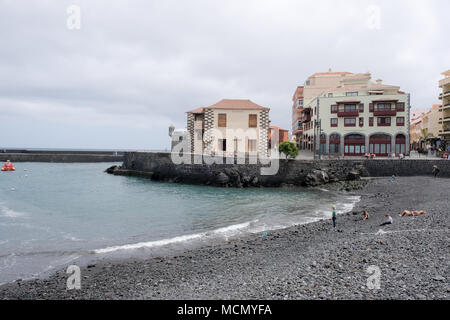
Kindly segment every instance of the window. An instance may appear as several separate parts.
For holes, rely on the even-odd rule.
[[[344,121],[344,126],[356,126],[356,118],[345,118]]]
[[[256,128],[257,126],[257,115],[255,114],[250,114],[249,117],[249,128]]]
[[[227,119],[226,114],[220,113],[222,114],[218,114],[218,127],[226,127],[227,123]]]
[[[338,108],[337,105],[331,105],[331,113],[337,113],[338,112]]]
[[[346,92],[346,96],[358,96],[358,92]]]
[[[357,111],[356,106],[355,104],[345,104],[344,107],[344,111],[347,112],[352,112]]]
[[[299,107],[303,107],[303,100],[298,100],[298,102],[297,106]]]
[[[374,124],[374,118],[373,117],[369,117],[369,126],[373,126]]]
[[[373,112],[374,110],[374,103],[370,103],[369,106],[369,112]]]
[[[360,117],[359,120],[359,126],[362,127],[364,126],[364,118]]]
[[[256,141],[257,143],[256,139],[249,139],[248,142],[248,151],[251,152],[256,152]]]
[[[378,117],[378,126],[390,126],[391,124],[391,118],[389,117]]]
[[[396,120],[396,125],[399,126],[404,126],[405,122],[405,118],[403,117],[397,117]]]
[[[306,80],[305,85],[308,86],[310,85],[310,80]]]
[[[398,104],[397,102],[396,109],[398,111],[405,111],[405,103],[403,102],[399,102]]]
[[[218,147],[219,151],[224,151],[225,153],[226,149],[226,139],[218,139]]]
[[[338,125],[338,119],[336,118],[331,118],[331,127],[337,127]]]
[[[333,93],[328,93],[328,97],[333,97]]]
[[[364,104],[359,104],[359,111],[360,113],[364,112]]]
[[[377,110],[391,110],[391,103],[379,103],[377,106]]]

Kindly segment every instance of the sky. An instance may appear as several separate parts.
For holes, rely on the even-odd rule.
[[[371,72],[374,79],[383,78],[383,83],[397,85],[410,94],[412,109],[426,109],[438,102],[438,82],[443,71],[450,69],[450,43],[447,38],[450,31],[450,0],[402,1],[357,0],[273,1],[260,0],[154,1],[0,0],[0,148],[52,148],[145,150],[170,148],[168,128],[172,123],[178,130],[186,127],[186,111],[202,106],[208,106],[222,99],[249,99],[258,104],[271,108],[270,117],[273,125],[291,129],[292,94],[312,73],[325,71]]]

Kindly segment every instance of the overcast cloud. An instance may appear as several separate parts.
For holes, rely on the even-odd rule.
[[[398,85],[405,91],[411,93],[412,108],[425,109],[438,102],[440,73],[450,68],[449,18],[450,2],[446,0],[402,1],[321,0],[309,1],[180,1],[75,1],[42,1],[0,0],[0,147],[20,147],[128,149],[163,149],[169,147],[168,126],[172,123],[178,128],[185,128],[186,110],[212,104],[223,98],[247,98],[261,105],[270,107],[272,124],[291,129],[291,97],[295,89],[312,73],[327,71],[371,72],[374,78],[382,78],[384,83]],[[67,25],[67,8],[73,4],[81,8],[81,30],[68,30]],[[380,28],[369,28],[370,5],[378,6],[381,11]]]

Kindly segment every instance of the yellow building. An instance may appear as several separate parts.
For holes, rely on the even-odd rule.
[[[442,90],[442,92],[439,96],[439,99],[442,99],[442,103],[440,107],[441,116],[440,119],[442,123],[442,127],[439,133],[441,140],[446,142],[448,149],[450,145],[450,70],[448,70],[442,73],[445,78],[439,81],[439,86]]]
[[[424,148],[426,143],[434,145],[439,138],[440,132],[442,128],[442,123],[441,119],[442,113],[440,110],[441,105],[435,104],[428,110],[424,112],[416,112],[417,116],[411,118],[410,133],[410,141],[412,148],[416,149],[419,148]],[[424,137],[424,128],[429,136]]]
[[[208,107],[203,107],[187,112],[187,128],[192,153],[199,154],[231,156],[241,155],[246,153],[267,156],[268,150],[269,108],[258,105],[249,100],[233,99],[224,99]]]
[[[356,74],[345,72],[332,72],[315,73],[306,80],[303,90],[303,109],[302,114],[303,136],[301,148],[306,149],[320,151],[321,154],[354,156],[361,156],[367,153],[373,153],[379,156],[386,156],[393,153],[400,154],[409,154],[410,96],[399,90],[398,86],[382,84],[382,80],[371,81],[371,73]]]

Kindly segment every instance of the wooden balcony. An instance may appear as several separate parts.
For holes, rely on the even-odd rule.
[[[375,109],[373,112],[374,116],[396,116],[397,112],[397,110],[393,109],[385,109],[379,110]]]
[[[359,114],[358,110],[354,111],[338,111],[337,116],[340,117],[357,117]]]

